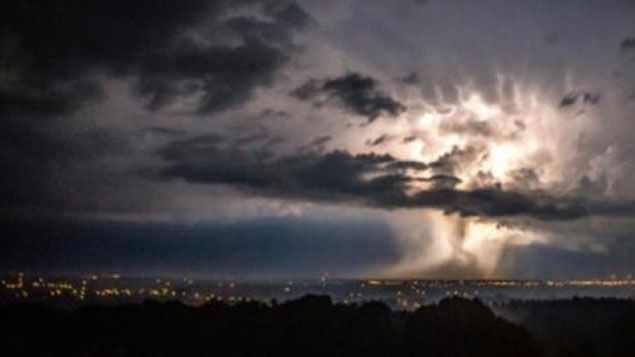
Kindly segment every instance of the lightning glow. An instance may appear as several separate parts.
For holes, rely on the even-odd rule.
[[[404,125],[404,120],[397,125],[388,123],[381,129],[395,135],[412,136],[405,146],[392,145],[387,152],[402,158],[436,164],[426,175],[437,174],[453,175],[460,180],[455,189],[460,190],[494,187],[501,189],[532,190],[567,190],[566,183],[572,181],[566,176],[577,159],[576,140],[588,127],[589,115],[581,116],[560,110],[540,92],[539,88],[514,82],[512,94],[505,96],[499,93],[498,100],[487,101],[482,94],[468,86],[456,87],[460,95],[456,102],[424,103],[424,111]],[[426,251],[410,250],[405,263],[389,271],[387,275],[404,276],[429,273],[441,265],[451,262],[466,269],[459,274],[472,274],[469,269],[478,270],[473,275],[494,277],[501,254],[507,246],[546,242],[547,236],[525,229],[506,226],[492,219],[463,218],[438,212],[426,212],[420,217],[427,227],[427,233],[419,236],[432,236],[432,242]],[[446,161],[447,167],[441,164],[439,158]],[[410,239],[417,239],[409,232]],[[500,82],[506,77],[499,76]]]

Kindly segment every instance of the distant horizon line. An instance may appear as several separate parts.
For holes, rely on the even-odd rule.
[[[386,277],[375,276],[353,277],[324,275],[320,276],[262,276],[245,274],[241,276],[221,275],[213,275],[204,276],[200,273],[184,274],[177,274],[169,273],[163,274],[154,272],[147,274],[142,273],[85,271],[85,272],[44,271],[25,269],[0,269],[0,276],[17,276],[21,274],[25,277],[38,277],[84,279],[145,279],[190,280],[224,282],[265,282],[280,283],[316,281],[355,281],[372,283],[373,282],[406,282],[417,281],[440,282],[446,281],[458,282],[462,281],[471,282],[506,282],[527,282],[568,281],[572,282],[595,281],[607,281],[630,280],[635,284],[635,274],[613,274],[606,276],[566,277],[567,276],[534,278],[520,277],[485,277],[481,278],[473,277]]]

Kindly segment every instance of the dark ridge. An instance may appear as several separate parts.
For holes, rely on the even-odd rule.
[[[169,302],[147,301],[142,304],[103,305],[86,305],[73,310],[59,310],[46,305],[24,304],[0,304],[0,344],[3,356],[299,356],[553,356],[632,356],[633,347],[632,338],[635,334],[635,300],[576,298],[566,300],[513,301],[490,308],[477,299],[449,297],[434,305],[425,305],[413,312],[393,311],[384,303],[373,301],[360,304],[336,304],[327,296],[308,295],[285,303],[248,301],[232,304],[216,301],[197,307],[174,301]]]
[[[414,312],[393,311],[382,302],[369,302],[359,305],[334,304],[329,296],[308,295],[299,299],[279,304],[274,301],[270,304],[251,301],[231,305],[217,301],[197,307],[189,306],[176,302],[161,303],[156,301],[115,306],[86,305],[73,311],[61,311],[42,305],[0,305],[0,343],[6,356],[26,355],[31,356],[202,356],[307,356],[398,356],[402,355],[451,356],[542,356],[541,348],[525,329],[496,316],[480,301],[449,297],[437,305],[423,307]]]

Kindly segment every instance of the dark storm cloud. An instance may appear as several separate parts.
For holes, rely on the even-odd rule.
[[[11,1],[4,5],[0,20],[0,39],[3,49],[1,61],[3,80],[0,96],[9,105],[3,105],[3,112],[35,111],[54,115],[71,111],[86,100],[98,94],[98,81],[89,79],[96,73],[104,73],[110,76],[132,78],[137,81],[137,91],[146,98],[149,108],[157,109],[169,104],[181,97],[196,94],[201,96],[194,111],[204,113],[226,109],[250,99],[254,88],[271,84],[277,71],[284,65],[293,49],[291,36],[294,31],[303,29],[311,20],[309,15],[295,3],[286,2],[282,3],[251,1],[242,2],[190,0],[161,0],[150,6],[144,3],[115,0],[108,1]],[[246,5],[259,5],[260,16],[226,18],[227,11]],[[195,40],[191,33],[199,33],[206,41]]]
[[[402,139],[403,143],[410,143],[418,139],[419,138],[415,135],[411,135],[407,136]]]
[[[635,37],[628,37],[623,40],[620,44],[620,48],[623,53],[634,51],[635,51]]]
[[[139,93],[146,98],[150,109],[158,109],[171,104],[178,98],[202,94],[195,109],[196,113],[203,114],[227,109],[245,102],[251,98],[253,89],[259,86],[272,84],[275,72],[288,60],[288,55],[279,49],[257,41],[234,47],[223,47],[202,49],[193,43],[183,44],[173,53],[160,58],[156,62],[146,63],[139,75]],[[185,88],[181,88],[181,84],[186,84]]]
[[[435,171],[436,173],[443,174],[453,175],[462,165],[471,163],[479,160],[479,158],[486,154],[485,148],[472,145],[469,145],[462,148],[455,145],[450,151],[443,154],[433,161],[429,163],[429,167]]]
[[[456,176],[446,175],[434,175],[429,177],[418,178],[418,181],[432,183],[434,188],[438,188],[451,189],[463,181]]]
[[[275,145],[285,141],[285,139],[281,137],[273,130],[260,120],[266,118],[263,114],[259,113],[258,115],[252,116],[239,117],[225,125],[225,129],[223,132],[216,134],[211,134],[219,137],[224,137],[228,140],[237,145],[252,145],[256,146],[271,145]],[[277,114],[272,114],[273,116],[277,116]]]
[[[521,168],[513,170],[509,173],[515,185],[522,189],[529,190],[533,189],[540,184],[540,177],[535,169],[529,168]]]
[[[353,155],[345,151],[334,151],[324,154],[315,151],[285,156],[278,156],[263,150],[248,150],[226,145],[213,135],[175,142],[165,147],[159,154],[171,164],[158,174],[164,178],[181,178],[190,182],[216,184],[229,184],[278,196],[297,197],[309,197],[321,200],[360,199],[366,196],[371,197],[398,195],[402,194],[400,187],[407,183],[408,178],[383,167],[398,160],[389,155],[366,154]],[[363,177],[375,173],[383,173],[378,177],[368,180]]]
[[[332,137],[329,135],[325,135],[327,136],[323,136],[317,137],[309,143],[298,148],[302,151],[307,151],[305,150],[313,151],[311,150],[323,151],[325,147],[325,144],[332,140]]]
[[[56,116],[63,115],[75,109],[78,104],[101,94],[101,91],[95,83],[79,80],[67,84],[61,88],[42,88],[38,89],[30,88],[12,88],[10,85],[3,89],[0,84],[0,102],[2,105],[0,108],[0,114],[4,116]]]
[[[574,105],[576,103],[578,95],[576,94],[568,94],[564,96],[563,97],[560,102],[560,107],[566,107]]]
[[[115,192],[134,178],[127,166],[133,166],[141,146],[155,141],[149,139],[168,140],[185,134],[190,130],[172,123],[167,127],[149,125],[138,130],[130,129],[109,114],[95,113],[80,118],[76,111],[89,100],[109,97],[107,112],[114,108],[117,116],[129,116],[117,98],[127,95],[109,93],[103,79],[121,79],[133,85],[133,99],[139,99],[151,109],[160,109],[186,98],[191,113],[209,113],[242,105],[251,98],[255,89],[269,85],[298,48],[292,41],[293,34],[309,26],[313,19],[294,2],[201,0],[160,0],[149,6],[145,3],[120,0],[108,1],[13,1],[5,2],[0,13],[0,131],[0,207],[54,206],[61,209],[72,207],[72,201],[91,200],[87,194],[99,195],[99,205],[116,200],[103,198],[103,191]],[[284,139],[276,135],[254,137],[254,131],[247,131],[235,140],[270,148]],[[279,111],[267,115],[281,115]]]
[[[430,177],[422,177],[407,173],[407,169],[424,170],[428,168],[433,170],[439,165],[453,165],[453,155],[465,160],[470,151],[457,150],[443,156],[431,164],[409,161],[402,161],[390,155],[366,154],[354,154],[340,150],[324,153],[317,151],[286,155],[279,155],[261,150],[247,150],[227,145],[216,136],[212,135],[173,142],[158,153],[169,164],[157,173],[159,179],[166,180],[178,178],[192,183],[229,185],[258,194],[280,197],[308,199],[322,201],[355,202],[362,204],[387,208],[405,207],[418,208],[426,207],[442,209],[449,213],[455,212],[467,216],[471,215],[496,217],[525,215],[544,220],[568,220],[592,215],[627,216],[635,214],[635,202],[598,202],[576,197],[555,197],[543,192],[532,191],[520,192],[505,190],[496,187],[465,190],[453,189],[461,180],[449,174],[436,174]],[[414,181],[430,182],[433,186],[429,189],[418,189]]]
[[[536,193],[530,194],[498,189],[497,187],[488,189],[478,189],[466,191],[447,189],[439,189],[422,191],[410,198],[408,204],[412,207],[432,207],[441,208],[450,213],[458,213],[464,216],[482,216],[497,217],[525,215],[542,220],[567,220],[579,218],[595,214],[604,215],[620,215],[624,213],[621,207],[615,206],[615,210],[609,209],[598,209],[591,207],[592,203],[571,199],[556,198],[545,194]],[[631,214],[635,213],[635,203],[630,203]]]
[[[430,166],[424,162],[411,160],[395,160],[387,165],[390,169],[399,170],[413,170],[418,171],[427,170]]]
[[[387,134],[383,134],[378,137],[374,139],[370,139],[366,140],[365,144],[369,146],[377,146],[382,145],[389,141],[390,141],[395,138],[394,137]]]
[[[15,208],[34,207],[53,207],[59,211],[71,207],[79,200],[91,201],[85,194],[90,191],[94,192],[104,189],[101,187],[89,189],[89,183],[112,182],[113,174],[96,173],[96,167],[108,167],[107,160],[115,158],[119,159],[126,154],[135,138],[135,134],[126,131],[103,127],[98,127],[70,132],[62,126],[57,126],[29,118],[25,120],[15,120],[6,117],[0,123],[0,210]]]
[[[315,20],[308,14],[302,6],[295,2],[273,1],[267,1],[265,5],[266,12],[279,24],[291,28],[304,29],[311,25],[315,24]]]
[[[335,101],[338,104],[345,110],[351,113],[365,117],[370,123],[382,115],[387,115],[393,117],[397,116],[406,110],[405,105],[380,90],[378,81],[371,77],[364,76],[358,73],[349,73],[339,77],[322,80],[311,79],[290,93],[291,95],[301,100],[308,101],[314,101],[318,103],[322,100],[329,102]]]
[[[123,151],[128,144],[130,134],[126,132],[112,129],[96,127],[76,133],[68,133],[64,129],[44,125],[38,130],[34,130],[28,122],[18,123],[14,120],[6,119],[0,121],[0,147],[3,153],[2,159],[11,157],[18,161],[27,161],[32,160],[40,163],[53,162],[60,164],[70,161],[94,159],[103,155],[117,153]]]
[[[600,94],[583,91],[574,91],[563,96],[560,102],[560,108],[568,107],[572,106],[578,102],[580,102],[583,104],[590,104],[594,105],[599,103],[600,99]]]
[[[271,108],[267,108],[262,110],[259,117],[264,119],[275,118],[288,118],[291,116],[289,112],[282,110],[275,110]]]
[[[279,269],[293,272],[313,263],[355,269],[347,260],[357,252],[388,251],[403,242],[390,234],[364,241],[376,226],[360,231],[358,244],[344,251],[339,244],[351,234],[349,221],[327,231],[311,224],[285,231],[295,223],[286,221],[272,230],[249,221],[252,216],[296,214],[313,217],[359,215],[376,222],[375,210],[400,227],[402,209],[387,214],[383,209],[412,208],[418,222],[419,207],[467,215],[488,216],[545,227],[559,224],[568,229],[597,218],[569,220],[600,214],[598,220],[633,221],[631,151],[602,154],[605,148],[632,144],[632,106],[617,99],[619,93],[631,94],[634,1],[620,0],[614,6],[585,0],[575,6],[547,1],[444,1],[164,0],[7,0],[0,8],[0,217],[66,217],[92,221],[85,229],[96,238],[87,243],[73,232],[52,225],[37,230],[29,242],[0,233],[0,264],[32,254],[37,261],[70,266],[84,258],[87,267],[114,266],[138,259],[141,266],[164,260],[175,268],[192,264],[258,273],[286,258],[298,260]],[[241,221],[232,229],[137,227],[109,230],[93,220],[164,221],[173,227],[180,221],[222,221],[227,217]],[[509,140],[522,156],[511,161],[503,182],[491,172],[491,140]],[[505,114],[485,123],[470,119],[472,94]],[[443,120],[433,130],[415,116],[433,108]],[[443,136],[451,134],[467,145],[427,158],[449,143]],[[428,159],[424,162],[377,154],[356,154],[363,149],[393,152],[398,156]],[[562,119],[595,105],[592,115],[576,121]],[[542,112],[543,103],[557,108],[563,98],[561,113]],[[381,260],[377,255],[358,267],[364,269]],[[588,234],[599,240],[606,237],[600,230]],[[459,276],[477,268],[469,263]],[[210,229],[220,238],[208,241]],[[396,137],[386,144],[385,132]],[[59,246],[54,255],[45,248]],[[630,237],[632,225],[622,229]]]

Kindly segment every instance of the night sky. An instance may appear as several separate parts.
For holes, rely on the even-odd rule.
[[[439,278],[525,278],[635,275],[635,3],[631,0],[495,0],[203,1],[53,0],[47,1],[9,0],[0,14],[0,270],[23,269],[63,273],[108,272],[250,278],[315,277],[325,274],[342,277]]]

